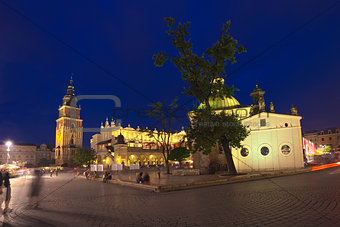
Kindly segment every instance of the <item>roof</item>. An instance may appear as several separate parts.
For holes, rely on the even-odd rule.
[[[18,142],[14,142],[13,145],[18,146],[37,146],[35,144],[31,143]],[[7,142],[2,141],[1,143],[0,141],[0,145],[3,145]]]
[[[240,105],[240,104],[234,97],[230,96],[231,97],[227,97],[221,98],[219,97],[212,99],[209,100],[210,107],[214,110],[220,110],[232,108],[241,106]],[[205,105],[206,104],[201,103],[198,108],[198,109],[202,109]]]
[[[110,138],[109,140],[102,141],[97,143],[97,145],[106,144],[107,144],[112,142]]]

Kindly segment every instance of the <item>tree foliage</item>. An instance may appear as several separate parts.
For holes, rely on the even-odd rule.
[[[229,173],[236,174],[236,171],[231,154],[231,147],[241,147],[241,142],[248,134],[246,128],[238,121],[237,116],[228,115],[224,112],[216,113],[210,106],[209,100],[219,98],[230,97],[236,89],[232,86],[228,86],[223,82],[227,75],[225,69],[227,65],[236,63],[236,59],[235,55],[246,51],[244,47],[238,44],[238,41],[231,36],[229,32],[230,26],[230,20],[223,25],[219,40],[200,55],[193,52],[193,46],[190,39],[190,35],[189,31],[190,23],[178,23],[177,27],[174,18],[165,18],[168,28],[167,33],[171,40],[177,52],[175,55],[161,52],[153,56],[154,62],[156,66],[162,66],[169,59],[179,71],[185,84],[185,94],[193,97],[199,103],[204,104],[202,109],[195,108],[191,114],[191,120],[192,124],[188,129],[188,140],[191,141],[195,151],[201,151],[205,154],[210,153],[213,147],[218,143],[222,145],[226,156]]]
[[[168,159],[172,161],[178,161],[181,166],[181,162],[187,158],[191,157],[190,156],[190,152],[187,148],[183,147],[179,147],[172,149],[170,152]]]
[[[84,149],[80,148],[77,148],[77,149],[72,157],[73,162],[77,165],[89,165],[91,161],[95,160],[96,157],[93,151],[93,150]]]
[[[227,114],[223,111],[219,113],[209,112],[205,109],[195,111],[195,116],[192,116],[192,124],[188,126],[188,133],[189,137],[188,143],[192,145],[193,152],[202,152],[205,154],[209,154],[212,150],[212,148],[216,145],[216,141],[219,145],[223,146],[223,139],[227,140],[230,147],[237,148],[242,147],[241,143],[248,135],[247,127],[243,125],[235,115],[231,115]],[[204,120],[209,119],[209,122]]]
[[[156,145],[160,146],[164,159],[167,170],[167,173],[170,173],[169,166],[169,161],[168,157],[170,152],[171,146],[171,138],[172,134],[178,132],[172,129],[172,125],[175,120],[175,113],[178,107],[177,102],[177,98],[175,98],[169,105],[165,105],[160,102],[153,103],[149,105],[151,109],[147,113],[149,117],[156,119],[160,123],[160,127],[158,131],[153,131],[147,128],[145,129],[141,129],[142,132],[147,132],[148,136],[154,140]]]
[[[220,36],[220,38],[214,45],[209,48],[200,56],[194,53],[193,54],[192,45],[190,41],[190,34],[188,30],[190,26],[189,22],[183,24],[179,22],[177,28],[175,26],[175,20],[172,18],[164,18],[168,26],[167,33],[177,51],[177,55],[174,56],[161,51],[153,56],[154,62],[156,66],[163,66],[164,62],[170,58],[170,60],[181,73],[185,84],[185,94],[194,97],[199,103],[203,103],[207,102],[209,98],[228,96],[232,94],[235,89],[236,88],[227,86],[220,79],[226,77],[225,67],[228,63],[232,64],[236,62],[235,54],[245,52],[245,48],[237,43],[239,42],[229,35],[230,21],[226,22],[223,26]]]

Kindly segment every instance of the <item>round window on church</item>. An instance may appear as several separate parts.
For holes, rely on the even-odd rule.
[[[281,148],[281,150],[282,154],[287,155],[291,152],[291,150],[290,146],[286,145],[283,145]]]
[[[241,150],[241,154],[243,157],[247,157],[249,154],[249,150],[246,148],[242,148]]]
[[[261,153],[263,156],[267,156],[269,153],[269,148],[265,146],[264,145],[261,149]]]

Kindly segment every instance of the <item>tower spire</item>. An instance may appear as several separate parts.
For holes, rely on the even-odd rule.
[[[70,85],[74,84],[73,83],[73,73],[71,73],[70,81]]]

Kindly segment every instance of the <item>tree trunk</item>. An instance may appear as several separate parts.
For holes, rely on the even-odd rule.
[[[228,140],[224,137],[221,140],[222,146],[226,157],[228,172],[233,175],[237,175],[237,173],[232,156],[232,152],[230,147],[229,144]]]
[[[164,147],[163,146],[162,154],[163,152],[164,162],[166,167],[167,173],[168,174],[170,174],[169,162],[168,157],[169,155],[167,150],[167,155],[166,155]]]
[[[170,169],[168,157],[169,157],[169,152],[167,149],[167,155],[166,162],[167,174],[170,174]]]

